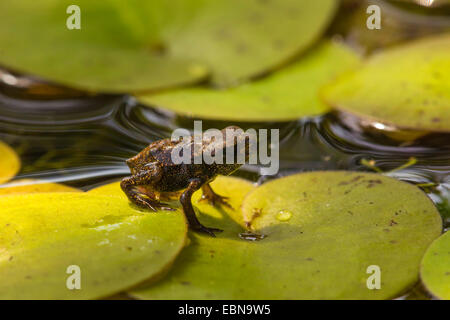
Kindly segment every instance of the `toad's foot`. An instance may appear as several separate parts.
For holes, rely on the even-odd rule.
[[[199,202],[207,201],[211,205],[216,207],[217,205],[224,206],[228,208],[233,210],[233,207],[226,201],[230,198],[223,196],[221,196],[215,193],[209,185],[209,184],[206,185],[202,187],[203,194]]]
[[[203,181],[199,179],[193,179],[190,183],[188,187],[183,193],[180,198],[180,201],[183,207],[184,212],[188,221],[190,229],[197,232],[205,233],[215,238],[214,232],[220,232],[223,230],[213,228],[209,228],[204,226],[199,222],[197,218],[191,202],[192,198],[192,194],[199,189],[203,185]]]
[[[138,203],[136,203],[138,206],[149,209],[156,212],[156,211],[160,210],[167,211],[174,211],[177,209],[171,208],[169,204],[163,203],[156,200],[146,198],[142,198],[142,199],[143,200]]]
[[[213,228],[209,228],[204,226],[200,224],[192,226],[191,225],[191,229],[196,232],[203,233],[210,235],[212,237],[216,237],[215,232],[223,232],[223,230],[221,229]]]

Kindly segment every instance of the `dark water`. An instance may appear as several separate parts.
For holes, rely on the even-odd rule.
[[[0,139],[15,148],[24,163],[22,169],[16,179],[27,178],[51,180],[87,190],[95,186],[119,179],[129,173],[124,161],[138,152],[153,141],[170,136],[173,130],[180,127],[192,129],[192,120],[142,106],[129,96],[103,96],[47,100],[27,99],[24,95],[20,97],[8,95],[4,90],[0,97]],[[361,159],[375,160],[377,167],[384,171],[392,170],[408,162],[410,156],[418,159],[416,164],[403,170],[388,174],[399,179],[421,185],[430,185],[424,189],[437,204],[445,218],[450,218],[450,134],[430,135],[408,143],[387,137],[382,131],[362,128],[352,119],[343,122],[338,114],[332,113],[323,116],[284,123],[257,124],[233,123],[245,128],[280,128],[280,172],[274,177],[260,176],[258,166],[244,166],[236,175],[258,182],[303,171],[320,170],[347,170],[372,171],[361,163]],[[204,121],[203,128],[213,127],[220,128],[227,126],[230,122]]]

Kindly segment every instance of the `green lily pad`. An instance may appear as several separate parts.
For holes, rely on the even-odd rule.
[[[218,85],[229,85],[263,73],[279,66],[313,44],[321,35],[335,14],[338,3],[334,0],[299,1],[295,0],[272,1],[262,0],[222,0],[206,1],[189,1],[201,5],[202,9],[194,19],[169,36],[173,52],[183,57],[197,58],[207,64],[213,70],[212,81]]]
[[[20,179],[4,185],[0,185],[0,196],[3,196],[15,194],[43,193],[58,192],[81,192],[81,190],[57,183],[52,183],[45,181],[29,179]]]
[[[283,121],[296,119],[301,117],[317,115],[325,112],[329,108],[318,97],[319,88],[338,74],[355,67],[359,64],[359,57],[352,51],[339,43],[326,42],[316,48],[294,64],[279,72],[255,82],[224,90],[209,89],[200,87],[189,89],[183,89],[152,95],[151,94],[139,96],[138,99],[145,104],[165,108],[182,115],[207,119],[224,120],[257,121]]]
[[[450,300],[450,232],[447,232],[432,244],[427,251],[422,261],[421,270],[421,278],[427,290],[437,298],[446,300]]]
[[[241,264],[248,263],[245,254],[253,244],[239,238],[239,233],[244,232],[242,215],[239,209],[246,194],[255,188],[250,182],[242,179],[230,177],[219,177],[211,184],[214,191],[221,195],[228,196],[230,205],[238,210],[231,210],[227,208],[218,209],[206,203],[198,202],[201,197],[201,192],[195,192],[192,201],[198,213],[199,220],[206,226],[222,228],[224,232],[216,234],[217,238],[212,238],[206,235],[190,232],[188,246],[183,250],[175,263],[164,279],[149,287],[139,288],[130,292],[132,296],[142,299],[220,299],[241,298],[237,289],[247,286],[240,280],[244,278],[250,265],[241,269]],[[236,295],[232,292],[236,291]]]
[[[101,195],[105,195],[119,197],[123,199],[128,199],[126,195],[122,190],[120,186],[120,181],[116,181],[118,182],[114,182],[97,187],[88,191],[87,193]]]
[[[242,212],[229,210],[221,211],[206,205],[198,206],[201,219],[209,225],[225,229],[224,233],[213,239],[195,234],[191,234],[191,243],[181,254],[176,264],[164,279],[144,289],[132,290],[131,295],[145,299],[374,299],[393,298],[417,281],[420,261],[427,247],[441,232],[442,222],[438,212],[428,197],[418,187],[376,174],[345,172],[315,172],[295,175],[269,182],[248,193],[242,205]],[[233,206],[237,209],[246,191],[252,190],[245,182],[219,181],[214,186],[217,192],[231,197]],[[367,274],[367,268],[374,265],[381,267],[381,290],[369,290],[366,283],[371,274]],[[239,225],[248,225],[254,233],[266,235],[263,240],[253,242],[239,239],[238,233],[244,231]]]
[[[38,3],[30,0],[19,0],[12,3],[0,2],[0,40],[2,47],[0,54],[0,64],[15,70],[36,75],[61,84],[90,91],[124,92],[166,88],[200,81],[208,75],[208,69],[212,69],[214,82],[221,84],[233,83],[261,73],[275,67],[311,45],[321,34],[334,14],[337,2],[333,0],[301,1],[217,0],[213,1],[197,0],[172,1],[160,0],[144,1],[132,0],[128,1],[112,0],[95,1],[81,0],[43,0]],[[81,11],[81,30],[69,30],[65,24],[70,15],[65,12],[70,5],[78,5]]]
[[[42,193],[0,197],[0,224],[2,228],[0,239],[0,299],[87,299],[103,297],[131,287],[143,281],[157,277],[166,271],[185,244],[187,228],[183,214],[179,211],[150,213],[132,208],[124,199],[83,193]],[[69,266],[77,266],[81,272],[81,290],[68,290],[66,283],[73,284]]]
[[[162,55],[157,48],[159,42],[158,29],[145,25],[143,19],[151,16],[152,10],[158,10],[161,1],[142,2],[143,10],[149,15],[140,15],[136,12],[141,5],[121,5],[119,1],[107,0],[103,1],[73,0],[43,0],[38,3],[28,0],[19,0],[12,3],[0,2],[0,40],[2,47],[0,54],[0,64],[15,70],[39,76],[45,79],[71,87],[88,91],[119,92],[158,89],[197,82],[205,78],[208,73],[206,67],[184,57],[167,54]],[[71,5],[79,5],[81,12],[81,30],[69,30],[66,26],[66,20],[70,15],[65,10]]]
[[[0,141],[0,155],[1,153],[0,162],[0,184],[5,182],[11,179],[17,174],[20,169],[21,164],[18,156],[12,148]]]
[[[450,132],[450,34],[445,34],[417,41],[382,52],[371,57],[360,70],[342,76],[334,83],[324,87],[323,96],[328,104],[337,109],[354,114],[360,117],[406,129]]]

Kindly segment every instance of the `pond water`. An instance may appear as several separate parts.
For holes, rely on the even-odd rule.
[[[193,129],[192,120],[140,105],[131,96],[102,96],[45,100],[27,99],[24,95],[20,97],[9,95],[6,89],[0,96],[0,139],[17,149],[23,163],[22,169],[16,179],[43,179],[61,183],[87,190],[101,184],[119,179],[130,172],[124,161],[137,153],[153,141],[169,137],[175,128]],[[410,142],[398,141],[389,137],[381,130],[364,128],[353,119],[330,113],[323,116],[282,123],[258,124],[234,123],[244,128],[255,127],[276,128],[280,130],[280,170],[277,176],[260,176],[258,166],[245,166],[236,174],[250,180],[261,183],[266,180],[299,172],[315,170],[372,170],[361,163],[362,159],[375,160],[377,167],[386,172],[404,165],[412,156],[418,160],[415,165],[389,174],[403,180],[429,187],[424,188],[438,205],[445,218],[449,218],[450,170],[450,134],[429,135]],[[203,121],[203,128],[223,128],[231,123],[216,121]]]

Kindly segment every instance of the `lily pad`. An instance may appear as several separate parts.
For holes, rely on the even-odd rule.
[[[132,208],[124,199],[83,193],[43,193],[0,197],[0,224],[2,228],[0,240],[0,299],[89,299],[107,296],[157,276],[166,271],[185,244],[187,228],[183,214],[179,211],[150,213]],[[78,266],[81,273],[81,289],[69,290],[66,284],[74,284],[71,277]]]
[[[372,56],[360,70],[342,76],[333,84],[326,86],[323,92],[323,96],[326,102],[334,108],[354,114],[358,116],[404,129],[450,132],[450,34],[443,34],[403,45]]]
[[[117,1],[109,0],[101,1],[43,0],[38,3],[28,0],[19,0],[12,3],[0,2],[0,40],[2,47],[0,54],[0,61],[2,65],[20,72],[32,74],[54,82],[75,88],[89,91],[118,92],[158,89],[197,82],[205,78],[208,73],[206,67],[184,57],[179,57],[168,54],[161,54],[157,47],[159,43],[158,28],[152,28],[144,24],[144,18],[149,18],[152,10],[158,10],[162,1],[154,1],[122,5]],[[70,5],[78,5],[81,13],[81,30],[69,30],[66,26],[66,21],[70,15],[65,12]],[[139,15],[136,11],[142,6],[143,14]],[[162,20],[164,12],[160,14]]]
[[[14,151],[14,150],[7,145],[0,141],[0,155],[1,153],[0,162],[0,184],[5,182],[9,180],[15,176],[20,169],[21,164],[18,155]]]
[[[446,300],[450,300],[450,232],[447,232],[432,244],[427,251],[422,261],[421,270],[421,278],[427,290],[437,298]]]
[[[250,182],[242,179],[230,177],[219,177],[211,184],[214,191],[221,195],[228,196],[230,205],[238,210],[231,210],[227,208],[217,209],[207,203],[197,202],[201,197],[201,192],[194,193],[192,201],[198,213],[199,220],[206,226],[222,228],[224,232],[216,234],[217,238],[212,238],[206,235],[190,232],[188,246],[183,250],[175,263],[164,279],[149,287],[140,288],[129,292],[132,296],[142,299],[220,299],[241,298],[238,288],[246,286],[244,278],[250,266],[240,266],[248,262],[245,256],[246,252],[251,249],[253,244],[239,239],[239,233],[244,232],[242,215],[239,209],[246,194],[255,188]]]
[[[97,187],[88,191],[88,193],[93,194],[101,195],[105,195],[119,197],[123,199],[128,199],[126,195],[122,190],[120,186],[120,181],[116,181],[118,182],[114,182]]]
[[[340,73],[355,67],[359,64],[359,58],[353,51],[341,44],[330,42],[326,42],[314,49],[296,63],[266,78],[234,88],[223,90],[211,89],[199,87],[188,89],[182,89],[153,95],[149,94],[137,97],[140,101],[146,104],[171,110],[182,115],[207,119],[224,120],[257,121],[283,121],[296,119],[301,117],[317,115],[326,112],[328,108],[319,98],[318,93],[320,87]]]
[[[266,72],[291,59],[314,43],[321,35],[335,14],[338,4],[335,0],[300,1],[294,0],[273,1],[269,0],[221,0],[211,1],[187,1],[191,5],[195,3],[202,7],[194,19],[183,25],[175,32],[169,35],[168,39],[172,45],[171,49],[179,56],[198,59],[207,64],[213,70],[212,81],[219,86],[229,85]]]
[[[438,212],[428,197],[418,187],[376,174],[345,172],[316,172],[294,175],[264,184],[248,194],[242,205],[243,215],[238,211],[227,210],[221,211],[206,205],[199,205],[200,218],[209,225],[225,229],[216,240],[192,233],[190,245],[183,251],[174,267],[164,279],[144,289],[130,291],[133,296],[145,299],[376,299],[393,298],[417,281],[420,261],[427,247],[441,232],[442,222]],[[245,192],[252,189],[246,182],[219,180],[213,187],[220,193],[231,197],[234,208],[238,208]],[[368,267],[373,265],[381,267],[381,290],[369,290],[366,283],[371,274],[367,274]],[[266,235],[264,239],[254,242],[239,239],[238,233],[244,231],[240,225],[249,225],[251,232]],[[243,238],[252,238],[247,234]]]
[[[210,68],[213,73],[213,82],[220,84],[230,84],[268,71],[311,45],[321,34],[333,16],[337,5],[335,0],[298,1],[222,0],[209,1],[201,0],[168,1],[164,0],[141,1],[137,0],[124,1],[116,0],[93,1],[83,0],[44,0],[37,2],[29,0],[19,0],[12,3],[1,2],[0,7],[0,40],[2,47],[0,54],[1,64],[14,70],[32,74],[68,86],[91,91],[122,92],[167,88],[197,82],[205,78]],[[71,16],[65,12],[70,5],[78,5],[81,13],[81,29],[68,30],[66,20]]]
[[[20,179],[4,185],[0,185],[0,196],[16,194],[42,193],[59,192],[81,192],[81,190],[57,183],[52,183],[44,181],[39,180],[25,179]]]

